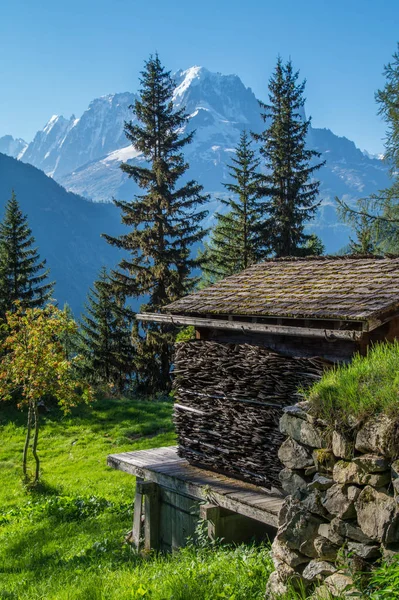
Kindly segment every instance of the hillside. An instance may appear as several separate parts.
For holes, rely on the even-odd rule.
[[[55,297],[62,306],[67,301],[76,315],[80,314],[87,291],[96,277],[101,266],[113,267],[118,261],[118,252],[107,244],[100,236],[103,231],[114,235],[122,230],[119,212],[112,204],[93,203],[75,194],[68,192],[55,181],[36,168],[0,153],[0,211],[2,216],[5,205],[14,188],[22,210],[26,213],[42,257],[46,259],[51,272],[51,278],[56,280]]]
[[[54,409],[42,419],[39,447],[43,471],[43,484],[37,491],[27,492],[21,483],[20,457],[24,439],[24,415],[8,407],[2,409],[0,416],[2,483],[0,490],[0,598],[14,600],[127,600],[153,599],[200,600],[219,598],[242,600],[263,600],[266,583],[272,564],[267,547],[193,547],[165,556],[151,554],[137,555],[123,539],[131,528],[135,480],[131,475],[113,470],[106,466],[106,454],[145,449],[173,444],[172,405],[169,401],[141,401],[130,399],[105,399],[95,403],[93,408],[77,409],[66,419]]]

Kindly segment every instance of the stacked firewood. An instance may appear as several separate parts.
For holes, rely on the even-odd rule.
[[[175,356],[174,383],[176,398],[174,418],[179,440],[179,454],[192,463],[267,487],[278,484],[278,475],[282,466],[276,454],[285,437],[279,432],[279,421],[283,407],[294,403],[298,398],[298,389],[307,387],[320,377],[323,371],[330,363],[320,358],[297,358],[284,356],[265,348],[246,344],[224,344],[208,341],[195,341],[177,344]]]

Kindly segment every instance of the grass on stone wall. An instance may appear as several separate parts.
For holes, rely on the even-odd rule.
[[[362,420],[372,415],[383,413],[399,418],[399,342],[376,344],[368,353],[366,357],[356,355],[350,364],[337,367],[325,373],[321,380],[314,385],[306,394],[313,407],[314,413],[329,422],[335,421],[343,426],[350,424],[354,420]]]

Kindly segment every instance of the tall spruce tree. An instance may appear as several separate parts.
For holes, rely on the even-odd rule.
[[[309,238],[304,232],[304,226],[314,215],[319,204],[317,200],[319,189],[319,182],[312,179],[313,175],[325,162],[312,163],[321,156],[319,152],[306,148],[307,136],[311,120],[303,118],[305,81],[298,84],[299,71],[294,73],[291,60],[284,64],[279,56],[275,70],[269,82],[269,104],[259,102],[263,111],[262,117],[267,126],[262,134],[252,134],[261,145],[260,152],[263,158],[266,172],[262,177],[259,188],[260,195],[265,198],[264,209],[267,216],[265,220],[264,237],[271,253],[278,257],[303,255],[312,251],[306,245]]]
[[[15,193],[12,191],[12,195],[6,206],[4,219],[0,224],[0,314],[3,318],[6,311],[13,311],[15,301],[20,301],[22,308],[29,308],[42,307],[50,299],[55,284],[48,282],[49,269],[45,269],[46,260],[41,260],[37,249],[34,245],[35,240],[29,227],[27,218],[20,209]]]
[[[123,295],[113,293],[110,279],[105,268],[102,268],[98,279],[94,283],[88,294],[86,306],[86,313],[82,316],[79,340],[77,349],[84,359],[82,367],[87,379],[93,383],[113,385],[122,393],[130,379],[133,369],[133,350],[131,342],[131,324],[133,316],[125,306]]]
[[[223,185],[234,196],[220,201],[228,208],[225,214],[217,213],[215,226],[212,232],[210,240],[205,246],[203,269],[207,278],[211,280],[216,280],[236,273],[259,261],[265,255],[264,240],[261,234],[262,216],[262,209],[258,200],[258,188],[261,177],[258,169],[260,162],[255,156],[251,141],[247,132],[243,130],[236,151],[236,156],[228,167],[232,181]]]
[[[126,296],[141,297],[145,296],[149,299],[141,308],[145,311],[155,312],[191,290],[197,279],[190,274],[200,262],[191,255],[193,246],[202,240],[205,233],[201,224],[207,213],[199,208],[208,198],[203,192],[202,186],[192,180],[179,183],[189,168],[181,150],[192,141],[193,133],[183,134],[182,130],[189,119],[183,108],[175,110],[173,106],[173,96],[175,85],[170,75],[161,64],[159,57],[155,55],[146,62],[142,74],[139,98],[132,107],[137,123],[125,123],[125,135],[146,161],[134,164],[122,163],[121,169],[145,191],[142,195],[137,195],[131,202],[115,201],[116,206],[122,210],[122,222],[130,228],[129,232],[117,238],[105,235],[108,242],[129,252],[129,256],[120,262],[119,270],[112,273],[114,285],[122,290]],[[136,354],[136,363],[141,385],[148,393],[168,389],[170,382],[170,361],[174,338],[173,327],[154,323],[134,327],[133,337]]]

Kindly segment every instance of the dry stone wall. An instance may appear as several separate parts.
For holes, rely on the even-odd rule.
[[[278,456],[284,467],[280,474],[281,486],[287,495],[279,519],[279,528],[272,547],[276,570],[269,579],[266,597],[271,600],[286,592],[288,583],[301,583],[306,587],[318,584],[315,598],[356,595],[353,578],[353,573],[369,571],[380,557],[388,558],[399,551],[399,441],[396,421],[384,415],[377,416],[362,424],[354,423],[353,429],[344,435],[332,428],[333,424],[314,419],[307,401],[285,408],[279,427],[286,438],[279,450]]]

